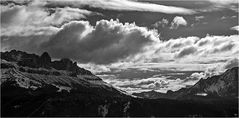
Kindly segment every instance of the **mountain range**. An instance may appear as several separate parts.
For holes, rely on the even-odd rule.
[[[166,93],[162,93],[154,91],[154,90],[146,92],[137,93],[133,93],[133,95],[135,95],[141,97],[153,99],[163,98],[174,99],[182,99],[201,98],[238,98],[238,67],[235,67],[228,70],[220,75],[216,75],[205,79],[200,79],[196,84],[191,87],[187,88],[183,88],[177,91],[169,91]]]
[[[13,50],[6,52],[1,52],[1,117],[14,117],[18,116],[27,117],[34,117],[32,116],[42,117],[46,116],[48,117],[55,116],[59,117],[70,116],[108,116],[129,117],[142,116],[147,117],[170,116],[238,116],[238,67],[233,68],[228,70],[222,74],[198,81],[195,85],[189,88],[184,88],[177,91],[168,91],[166,94],[153,91],[149,92],[130,95],[123,91],[116,88],[105,82],[100,78],[85,69],[78,66],[77,63],[67,58],[53,61],[48,53],[46,52],[39,56],[35,54],[29,54],[22,51]]]

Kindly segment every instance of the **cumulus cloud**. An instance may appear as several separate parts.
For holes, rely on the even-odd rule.
[[[172,22],[171,21],[171,25],[170,29],[176,29],[180,26],[187,26],[187,22],[184,18],[180,16],[176,16],[176,18],[175,16]]]
[[[156,4],[151,3],[134,1],[128,0],[73,0],[69,1],[65,0],[61,1],[57,0],[48,0],[48,4],[63,5],[78,7],[81,7],[86,5],[94,8],[98,8],[105,9],[123,11],[140,11],[157,12],[169,14],[193,14],[196,12],[194,11],[189,9],[178,7],[168,6]]]
[[[88,21],[77,21],[71,22],[63,26],[63,29],[59,31],[56,35],[52,37],[52,39],[42,45],[42,49],[46,50],[53,56],[57,58],[63,57],[67,57],[72,58],[80,62],[86,63],[90,62],[100,64],[107,64],[119,61],[120,60],[134,55],[143,51],[145,46],[150,46],[153,42],[157,42],[158,39],[154,31],[147,30],[147,28],[139,27],[134,24],[123,24],[118,21],[109,20],[111,21],[102,20],[97,22],[95,27],[91,26]]]
[[[61,58],[66,57],[74,59],[81,63],[109,64],[128,58],[129,59],[140,53],[150,49],[149,47],[155,43],[160,42],[158,38],[158,34],[153,30],[149,30],[144,27],[137,27],[134,23],[128,24],[130,23],[123,24],[118,21],[109,20],[101,20],[96,23],[96,26],[90,25],[88,21],[73,21],[64,25],[60,27],[56,34],[50,35],[47,40],[41,41],[35,40],[35,38],[31,38],[34,36],[21,36],[27,39],[19,40],[14,42],[13,39],[17,40],[13,36],[9,37],[6,36],[2,38],[2,42],[5,46],[2,48],[13,49],[18,49],[26,51],[32,51],[32,46],[31,42],[40,42],[33,46],[35,47],[34,52],[48,51],[52,57],[57,58]]]
[[[202,72],[200,73],[195,73],[191,74],[190,78],[194,78],[198,80],[202,78],[205,78],[205,74]]]
[[[238,54],[238,45],[239,47],[238,35],[224,36],[209,36],[209,35],[204,38],[192,37],[182,38],[176,39],[172,39],[168,41],[161,42],[158,46],[155,52],[156,53],[155,57],[162,57],[163,59],[174,60],[178,60],[173,57],[179,58],[178,57],[182,58],[183,57],[184,59],[180,61],[187,62],[192,62],[197,63],[201,61],[202,62],[206,62],[215,61],[223,59],[227,59],[232,57],[236,57]],[[155,56],[151,56],[152,59]],[[163,56],[166,55],[168,56]]]
[[[206,68],[205,73],[205,78],[210,77],[216,75],[220,75],[218,74],[222,73],[222,67],[219,65],[217,64]]]
[[[161,27],[163,28],[167,26],[169,22],[167,19],[164,18],[160,21],[158,21],[151,25],[156,28]]]
[[[235,30],[239,32],[239,25],[237,26],[235,26],[231,28],[231,30]]]
[[[186,83],[188,85],[193,85],[201,79],[206,79],[206,77],[207,77],[205,72],[194,72],[196,73],[192,73],[189,77],[186,77],[183,81],[183,83]]]

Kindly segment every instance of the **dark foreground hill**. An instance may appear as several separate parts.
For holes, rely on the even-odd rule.
[[[204,98],[202,99],[196,99],[188,97],[188,99],[149,99],[133,97],[111,86],[98,77],[94,75],[89,71],[79,67],[69,59],[64,59],[52,61],[50,56],[46,53],[44,53],[40,56],[34,54],[30,54],[20,51],[13,50],[13,51],[1,53],[1,117],[8,116],[12,117],[17,116],[29,117],[36,116],[40,117],[47,116],[116,116],[120,117],[133,116],[143,116],[148,117],[155,116],[238,116],[238,98],[230,97],[219,97],[211,99]],[[218,91],[220,94],[225,92]],[[201,90],[199,86],[198,91]],[[228,94],[233,96],[235,94]]]

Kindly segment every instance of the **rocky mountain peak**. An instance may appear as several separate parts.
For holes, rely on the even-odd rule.
[[[41,61],[39,63],[41,67],[46,68],[50,68],[51,62],[51,58],[47,52],[44,52],[40,57],[39,61]]]
[[[65,70],[71,72],[72,77],[73,76],[82,75],[91,75],[93,74],[89,71],[84,69],[77,66],[77,63],[72,61],[71,59],[65,58],[59,60],[53,61],[51,61],[51,59],[50,55],[46,52],[45,52],[40,56],[33,54],[29,54],[23,51],[11,50],[12,51],[2,52],[1,53],[1,59],[12,62],[17,62],[18,65],[26,67],[34,68],[38,68],[53,69],[51,68],[58,70]]]
[[[46,52],[44,52],[40,57],[40,59],[44,62],[51,62],[51,58],[49,54]]]

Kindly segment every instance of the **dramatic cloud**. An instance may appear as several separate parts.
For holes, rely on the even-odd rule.
[[[110,64],[119,63],[131,65],[127,63],[158,63],[162,62],[167,63],[209,63],[227,59],[234,57],[239,53],[239,46],[238,35],[224,36],[207,36],[204,38],[192,37],[173,39],[166,41],[160,41],[158,33],[153,30],[149,30],[144,27],[140,27],[130,23],[123,24],[118,21],[110,20],[101,20],[96,23],[96,26],[92,26],[86,21],[72,21],[60,27],[57,33],[46,40],[42,41],[38,41],[36,48],[36,52],[47,51],[55,58],[61,58],[65,57],[72,58],[81,63]],[[2,44],[9,49],[15,48],[16,49],[23,49],[27,51],[32,51],[31,45],[26,39],[21,42],[15,43],[10,37],[2,38]],[[34,40],[30,36],[28,40]],[[25,46],[18,45],[23,43]]]
[[[157,12],[169,14],[193,14],[196,12],[194,11],[189,9],[178,7],[168,6],[156,4],[144,2],[140,2],[128,0],[73,0],[69,1],[49,0],[48,3],[49,4],[73,6],[76,7],[89,6],[95,8],[107,9],[111,10],[126,11],[140,11]]]
[[[56,34],[48,35],[50,36],[46,40],[35,38],[33,38],[38,36],[22,36],[18,39],[19,36],[2,36],[2,42],[3,46],[2,49],[17,49],[27,51],[32,51],[40,53],[44,50],[49,52],[53,58],[62,58],[66,57],[71,58],[81,63],[109,64],[120,61],[125,61],[129,59],[127,62],[131,61],[131,57],[137,56],[139,54],[146,52],[151,52],[145,50],[150,50],[150,46],[154,45],[154,43],[160,42],[158,35],[154,30],[149,30],[144,27],[139,27],[132,23],[132,24],[127,23],[123,24],[118,21],[113,21],[101,20],[96,23],[96,26],[90,25],[88,21],[73,21],[64,25],[60,27]],[[35,46],[34,50],[33,51],[32,46]],[[36,42],[32,44],[31,42]]]
[[[178,16],[176,16],[171,23],[171,27],[169,28],[174,29],[176,29],[180,26],[186,26],[187,25],[187,21],[182,17]]]
[[[152,45],[153,42],[157,42],[158,39],[154,31],[148,31],[147,28],[139,27],[134,24],[123,24],[118,21],[109,20],[111,21],[102,20],[97,22],[95,27],[91,26],[89,22],[83,21],[77,21],[71,22],[63,26],[63,29],[56,34],[51,40],[47,42],[42,45],[42,49],[46,50],[53,56],[57,58],[66,57],[72,58],[80,62],[86,63],[89,62],[100,64],[107,64],[118,61],[125,58],[132,56],[143,51],[146,46]]]

